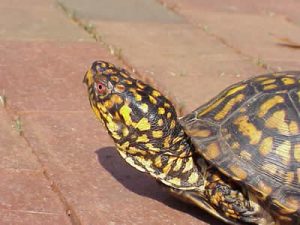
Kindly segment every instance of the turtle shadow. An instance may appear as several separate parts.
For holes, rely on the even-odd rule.
[[[169,194],[168,191],[159,184],[152,178],[130,166],[121,158],[114,147],[106,147],[96,150],[95,152],[97,156],[99,163],[119,182],[127,189],[137,194],[163,203],[171,208],[188,214],[192,216],[197,218],[202,221],[212,225],[226,225],[216,219],[215,219],[206,212],[192,205],[187,204]]]

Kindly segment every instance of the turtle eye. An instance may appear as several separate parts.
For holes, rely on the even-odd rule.
[[[103,83],[99,82],[98,84],[97,82],[97,88],[98,94],[103,95],[105,95],[107,91],[106,87]]]

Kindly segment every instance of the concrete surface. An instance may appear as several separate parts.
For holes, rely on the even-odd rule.
[[[185,113],[204,103],[228,85],[256,74],[263,73],[271,70],[300,69],[300,50],[277,45],[280,38],[287,38],[300,43],[300,17],[298,11],[300,1],[288,0],[284,4],[274,0],[245,2],[236,0],[223,1],[187,0],[175,0],[145,1],[125,0],[121,1],[93,0],[86,1],[54,0],[1,0],[0,5],[0,153],[2,159],[0,166],[0,225],[66,224],[79,225],[183,224],[223,224],[199,209],[176,200],[150,178],[130,167],[119,157],[105,131],[95,119],[90,109],[85,87],[81,81],[86,70],[94,60],[101,59],[118,64],[136,72],[135,76],[148,80],[174,100],[180,111]],[[8,104],[1,104],[4,95]]]

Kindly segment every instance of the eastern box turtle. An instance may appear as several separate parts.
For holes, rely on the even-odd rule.
[[[139,80],[132,78],[127,71],[107,62],[96,61],[86,73],[84,80],[88,87],[88,91],[91,107],[114,141],[119,154],[133,167],[154,177],[175,195],[186,201],[198,206],[214,216],[229,224],[245,224],[249,223],[262,225],[273,224],[300,224],[300,72],[282,72],[260,75],[233,85],[229,87],[207,103],[179,120],[170,101],[157,90]]]

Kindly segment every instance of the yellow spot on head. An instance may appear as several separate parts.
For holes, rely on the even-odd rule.
[[[167,118],[170,118],[171,117],[171,113],[169,111],[167,114]]]
[[[122,130],[122,134],[125,138],[129,133],[129,129],[128,131],[127,127],[124,127]]]
[[[101,62],[100,67],[102,68],[106,68],[107,66],[107,64],[103,62]]]
[[[141,106],[140,106],[143,112],[146,113],[148,112],[148,105],[146,103],[142,103]]]
[[[158,131],[152,131],[152,136],[155,138],[161,138],[163,134],[164,133],[160,130]]]
[[[131,85],[132,83],[133,82],[129,80],[125,80],[125,83]]]
[[[149,98],[149,101],[153,104],[157,104],[157,100],[152,96],[150,94]]]
[[[144,135],[139,136],[136,141],[137,142],[149,142],[149,140],[146,134],[142,134]]]
[[[126,142],[122,144],[123,145],[117,144],[117,146],[119,151],[126,151],[126,150],[129,146],[130,145],[128,141],[126,141]]]
[[[136,124],[136,128],[140,130],[141,131],[149,130],[151,127],[151,126],[147,118],[143,118]]]
[[[115,139],[120,140],[122,138],[116,133],[112,133],[112,137]],[[109,127],[108,129],[110,129]]]
[[[88,87],[90,87],[93,83],[93,71],[92,73],[91,69],[89,69],[86,74],[85,76],[85,80],[87,83]]]
[[[145,88],[145,84],[144,84],[140,81],[138,80],[136,83],[139,88],[144,89]]]
[[[99,109],[93,105],[92,104],[92,108],[95,114],[98,119],[101,119]]]
[[[132,123],[131,117],[130,114],[132,110],[131,109],[127,104],[126,104],[122,106],[120,110],[120,113],[123,117],[125,121],[126,126],[127,125],[131,125]]]
[[[141,95],[136,93],[134,96],[135,96],[135,100],[137,101],[141,101],[142,100],[142,96]]]
[[[161,107],[159,107],[158,110],[158,114],[162,114],[161,115],[165,113],[165,109]]]
[[[111,101],[114,103],[120,104],[124,101],[123,100],[119,95],[115,94],[114,93],[111,97]]]
[[[129,88],[129,90],[134,96],[138,93],[137,92],[135,88]]]
[[[163,144],[163,146],[166,148],[170,147],[170,138],[171,140],[170,136],[168,136],[164,139]]]
[[[164,103],[164,107],[169,108],[170,108],[170,104],[166,103]]]
[[[230,168],[230,169],[235,176],[242,180],[246,179],[247,177],[247,172],[242,168],[236,165],[232,165]]]
[[[154,90],[153,89],[152,94],[154,97],[159,97],[161,95],[158,91]]]
[[[110,79],[116,82],[119,82],[119,78],[116,76],[110,76]]]
[[[163,120],[161,119],[160,118],[157,122],[158,126],[162,126],[163,124]]]
[[[171,122],[170,129],[173,129],[176,125],[176,124],[175,120],[172,120]]]
[[[116,84],[115,86],[115,90],[120,93],[124,92],[125,90],[125,86],[121,84]]]
[[[120,75],[125,78],[128,78],[129,77],[126,73],[122,72],[120,72]]]
[[[109,109],[113,107],[114,105],[114,103],[110,100],[106,100],[103,105],[105,105],[103,106]]]

